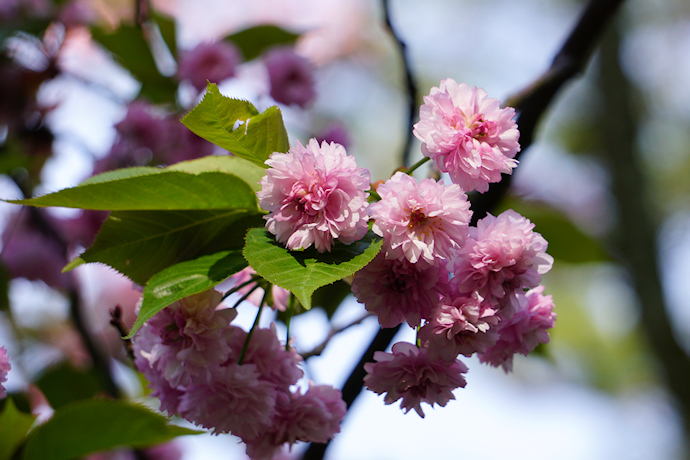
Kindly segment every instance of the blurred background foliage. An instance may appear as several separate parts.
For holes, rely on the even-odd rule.
[[[671,444],[648,458],[684,458],[681,416],[690,416],[690,374],[687,354],[690,349],[690,265],[690,146],[690,4],[682,0],[630,0],[623,5],[583,76],[564,87],[539,124],[534,145],[523,154],[509,194],[495,211],[512,208],[531,219],[547,240],[556,262],[544,282],[555,301],[558,320],[549,345],[539,349],[539,357],[517,362],[515,380],[528,382],[540,375],[544,381],[569,381],[620,398],[659,393],[658,406]],[[151,4],[126,0],[1,0],[0,35],[4,48],[0,63],[0,167],[3,198],[13,198],[76,184],[102,165],[132,165],[119,148],[147,133],[144,121],[177,120],[199,97],[194,88],[174,75],[182,54],[205,40],[227,40],[239,48],[246,62],[220,86],[224,94],[252,100],[260,110],[274,103],[261,56],[276,45],[292,47],[312,65],[317,97],[307,107],[281,103],[291,141],[326,133],[348,141],[348,151],[379,180],[400,166],[407,125],[403,66],[396,44],[384,26],[381,4],[364,1],[297,2],[155,1]],[[59,276],[59,269],[91,239],[102,217],[29,210],[2,205],[3,267],[0,274],[0,345],[6,345],[14,361],[8,389],[21,410],[29,411],[28,384],[37,385],[53,407],[113,390],[103,379],[102,361],[128,363],[114,330],[108,326],[108,310],[121,303],[131,325],[137,290],[104,270]],[[455,0],[391,1],[392,22],[407,47],[410,66],[421,96],[446,76],[481,87],[504,101],[544,73],[586,3],[570,0],[483,1]],[[133,164],[162,164],[212,153],[225,154],[166,127],[165,135],[190,148],[169,158],[152,147]],[[330,291],[317,292],[314,302],[332,316],[348,288],[338,284]],[[129,395],[141,395],[143,388],[125,365],[116,365],[128,383],[115,385]],[[150,103],[133,123],[141,132],[127,131],[128,108],[137,97]],[[411,150],[420,159],[419,144]]]

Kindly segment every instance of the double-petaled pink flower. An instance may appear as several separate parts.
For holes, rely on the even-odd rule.
[[[425,104],[420,107],[420,120],[414,127],[414,134],[422,143],[422,151],[425,156],[433,159],[440,170],[449,174],[453,182],[460,185],[466,192],[476,190],[483,193],[488,189],[490,183],[501,181],[501,173],[510,174],[518,162],[514,158],[519,150],[519,132],[513,119],[515,112],[513,108],[500,108],[500,103],[497,99],[489,98],[484,90],[458,83],[451,79],[445,79],[440,82],[440,87],[433,87],[429,95],[424,97]]]
[[[508,295],[521,289],[536,287],[541,281],[541,275],[549,271],[553,263],[553,258],[545,252],[549,243],[538,233],[534,232],[534,224],[513,210],[508,210],[495,217],[489,214],[478,222],[476,228],[470,228],[470,236],[454,261],[454,279],[458,286],[460,293],[469,293],[476,291],[486,300],[495,304]]]
[[[436,404],[444,406],[451,400],[455,398],[452,392],[456,388],[466,386],[466,381],[463,375],[468,370],[467,366],[458,360],[448,363],[441,360],[431,360],[427,349],[421,349],[410,343],[400,342],[393,345],[391,353],[375,352],[374,359],[378,362],[365,364],[364,368],[367,374],[364,379],[367,388],[378,394],[386,393],[384,400],[385,404],[391,404],[401,398],[401,406],[407,413],[412,408],[423,418],[424,414],[421,405],[422,401],[432,406]]]
[[[524,294],[520,293],[517,297],[519,300],[516,313],[507,321],[499,325],[498,331],[500,338],[495,344],[479,355],[481,361],[497,367],[501,365],[506,372],[512,371],[513,355],[519,353],[526,356],[540,343],[549,343],[549,330],[555,326],[556,315],[553,311],[554,304],[551,295],[543,296],[544,286],[538,286]]]
[[[425,266],[448,262],[456,250],[461,247],[468,235],[468,225],[472,214],[466,195],[458,185],[453,184],[448,186],[432,179],[424,179],[420,182],[405,173],[397,172],[387,181],[379,186],[377,192],[382,200],[370,205],[370,215],[375,221],[372,230],[384,239],[383,249],[387,258],[401,260],[406,259],[412,263],[421,263]]]
[[[258,194],[260,206],[270,213],[265,217],[267,230],[275,235],[277,240],[292,250],[307,248],[313,244],[319,252],[330,251],[335,239],[345,244],[350,244],[362,238],[368,232],[367,199],[370,183],[369,170],[357,167],[354,157],[347,155],[344,148],[338,144],[325,142],[320,145],[312,138],[306,147],[299,142],[286,153],[273,153],[266,162],[270,167],[261,182],[262,189]]]

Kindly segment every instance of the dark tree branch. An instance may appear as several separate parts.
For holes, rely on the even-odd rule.
[[[417,102],[417,87],[411,69],[408,58],[406,45],[396,32],[392,24],[390,14],[389,0],[382,0],[385,19],[385,23],[390,33],[395,40],[399,49],[403,64],[405,76],[406,96],[408,104],[408,125],[406,141],[403,149],[402,164],[405,166],[409,166],[411,162],[411,150],[413,139],[413,127],[418,115]]]
[[[633,89],[620,67],[619,57],[620,35],[612,32],[603,43],[600,70],[600,84],[602,109],[597,126],[602,130],[603,154],[611,175],[611,189],[617,200],[618,222],[610,242],[617,258],[627,270],[640,302],[642,316],[641,323],[649,345],[661,366],[661,374],[674,397],[685,424],[686,440],[690,438],[690,387],[688,380],[690,373],[690,357],[674,338],[674,332],[666,307],[659,273],[657,240],[658,228],[649,198],[647,180],[636,143],[638,136],[638,116],[632,103]],[[690,453],[686,452],[686,459]]]
[[[565,83],[584,71],[601,36],[624,0],[591,0],[583,12],[578,22],[554,58],[549,69],[535,81],[506,101],[506,105],[515,108],[518,113],[516,120],[520,131],[521,152],[518,153],[518,157],[532,145],[536,126],[552,102],[555,96]],[[498,205],[507,192],[512,180],[512,175],[503,175],[502,181],[491,185],[489,190],[483,194],[474,194],[471,199],[474,212],[472,220],[473,225]]]
[[[517,120],[521,134],[521,147],[523,152],[532,144],[535,127],[553,100],[556,94],[566,82],[584,70],[600,37],[624,0],[591,0],[585,9],[576,25],[555,57],[551,66],[542,76],[510,100],[508,105],[515,107],[518,112]],[[343,396],[349,408],[363,388],[364,364],[373,360],[373,352],[383,350],[389,345],[399,328],[380,330],[343,387]],[[473,224],[495,208],[505,195],[510,185],[510,176],[503,176],[502,181],[492,185],[485,194],[472,196]],[[321,460],[329,444],[312,443],[303,456],[304,460]],[[395,37],[388,13],[388,0],[383,0],[387,24]],[[416,115],[416,95],[412,94],[411,119]],[[406,59],[405,64],[408,86],[412,81]],[[410,121],[409,141],[411,144],[412,128],[414,121]],[[405,46],[396,36],[404,56]]]

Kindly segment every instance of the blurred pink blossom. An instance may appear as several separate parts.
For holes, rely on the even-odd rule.
[[[383,249],[387,258],[401,260],[406,259],[412,263],[422,263],[426,265],[432,265],[442,262],[447,263],[464,242],[468,235],[468,227],[472,212],[466,195],[458,185],[453,184],[449,186],[431,179],[424,179],[420,182],[403,172],[396,172],[391,178],[376,189],[382,200],[370,205],[370,214],[375,220],[372,230],[384,239]]]
[[[198,45],[195,48],[182,52],[179,60],[178,75],[179,80],[188,80],[197,91],[201,91],[207,87],[207,80],[213,83],[219,83],[228,78],[235,76],[235,69],[241,62],[241,58],[240,53],[236,46],[226,41],[217,41],[213,42],[204,42]]]
[[[440,87],[432,87],[429,96],[424,97],[425,104],[420,107],[420,120],[414,127],[414,134],[422,143],[422,151],[425,156],[433,159],[440,171],[449,173],[452,181],[460,186],[467,192],[474,190],[484,193],[489,188],[489,183],[500,182],[502,173],[510,174],[518,162],[514,158],[520,148],[518,141],[519,132],[513,119],[516,111],[512,108],[500,108],[500,103],[497,99],[489,98],[484,90],[457,83],[451,79],[445,79],[440,82]]]
[[[9,357],[6,350],[3,345],[0,349],[0,399],[4,399],[7,395],[6,390],[1,384],[7,381],[7,376],[11,368]]]
[[[424,414],[421,405],[422,401],[431,405],[438,404],[444,407],[450,400],[455,399],[452,390],[467,385],[463,375],[469,368],[458,359],[449,364],[439,360],[431,360],[426,348],[421,349],[410,343],[398,342],[392,346],[392,353],[376,352],[374,356],[376,363],[368,363],[363,366],[367,374],[364,379],[365,384],[368,389],[378,394],[386,393],[384,400],[385,404],[391,404],[401,398],[401,408],[408,412],[412,408],[423,418]]]
[[[270,84],[270,95],[276,102],[287,105],[296,105],[305,109],[315,98],[315,84],[313,76],[313,67],[307,59],[297,54],[290,48],[276,48],[265,54],[264,60],[268,73]]]
[[[262,190],[258,194],[260,206],[268,211],[266,229],[276,235],[276,239],[292,250],[307,248],[313,244],[319,252],[330,251],[335,239],[345,244],[350,244],[362,238],[368,231],[367,218],[367,191],[370,187],[369,172],[364,168],[358,168],[354,157],[347,155],[345,149],[339,144],[318,143],[315,139],[311,139],[305,148],[299,141],[286,153],[273,153],[266,162],[270,167],[261,181]]]

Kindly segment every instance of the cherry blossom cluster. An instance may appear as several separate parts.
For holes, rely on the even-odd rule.
[[[383,248],[372,262],[355,274],[351,287],[356,298],[377,317],[381,327],[394,327],[404,322],[417,330],[417,344],[396,343],[390,353],[376,352],[375,362],[366,364],[365,384],[371,391],[384,395],[387,405],[401,399],[401,407],[424,416],[420,403],[445,405],[453,397],[452,390],[467,384],[463,374],[469,369],[457,357],[477,354],[482,362],[512,370],[513,354],[529,354],[540,343],[549,342],[548,330],[555,325],[552,296],[543,296],[542,275],[551,269],[553,258],[546,253],[547,243],[530,221],[511,209],[496,216],[489,214],[471,227],[472,210],[466,194],[471,191],[484,192],[504,174],[510,174],[517,163],[519,133],[512,108],[501,108],[498,100],[489,98],[484,91],[446,78],[426,96],[413,134],[422,141],[422,152],[451,178],[451,184],[431,179],[418,180],[400,170],[376,188],[377,201],[368,204],[369,172],[357,166],[341,145],[311,140],[306,147],[299,143],[286,154],[274,153],[266,163],[270,166],[258,195],[260,205],[268,211],[266,229],[290,250],[305,249],[313,245],[320,252],[330,251],[334,243],[350,244],[365,235],[368,224],[383,240]]]
[[[304,373],[299,366],[301,358],[294,350],[281,345],[273,329],[255,328],[248,332],[230,323],[237,316],[234,308],[218,308],[223,296],[213,289],[174,303],[156,314],[138,332],[133,342],[136,367],[145,375],[155,396],[160,399],[160,410],[172,415],[178,415],[215,433],[232,433],[246,442],[248,455],[253,459],[271,459],[285,443],[292,444],[298,441],[326,442],[338,432],[346,410],[340,391],[329,386],[312,384],[305,393],[292,389]]]

